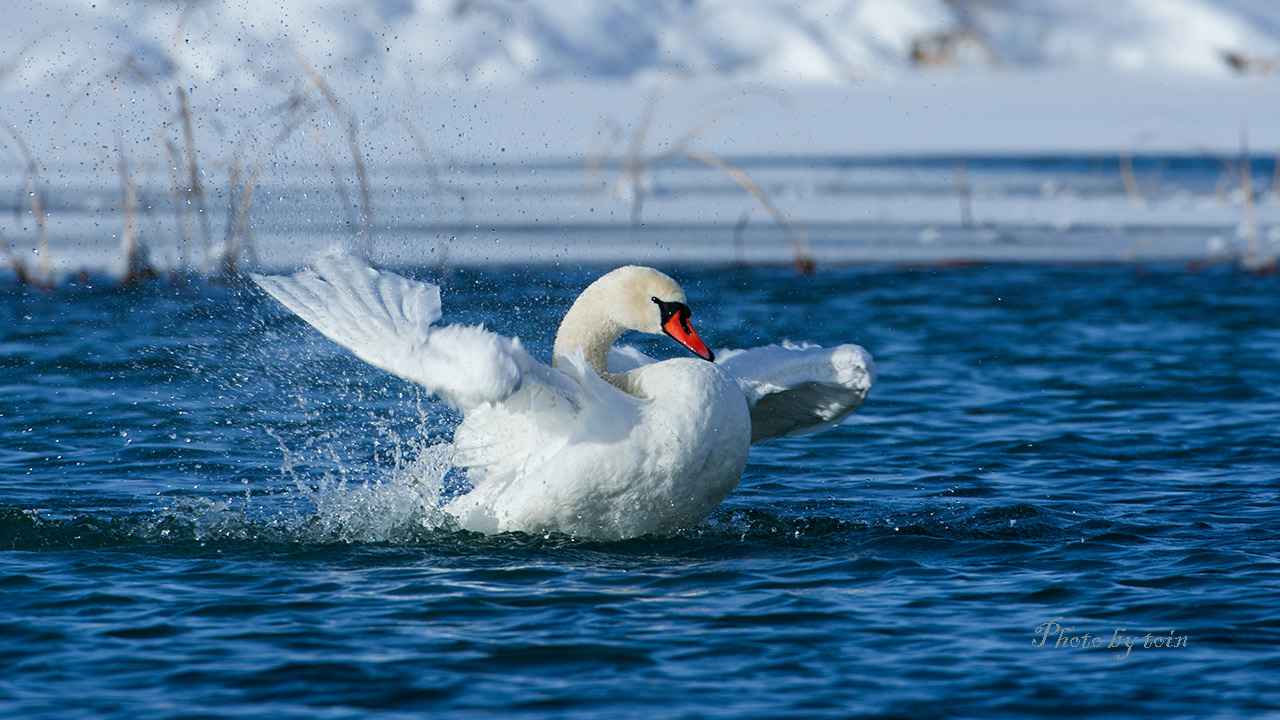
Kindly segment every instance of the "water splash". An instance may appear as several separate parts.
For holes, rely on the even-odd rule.
[[[275,434],[283,454],[282,473],[291,481],[296,493],[314,506],[314,513],[298,530],[309,542],[398,543],[415,541],[424,535],[451,530],[450,516],[442,510],[447,494],[446,486],[454,468],[452,443],[430,440],[424,435],[407,440],[384,428],[378,433],[386,438],[389,449],[372,468],[354,465],[342,460],[330,445],[321,451],[328,456],[330,468],[313,478],[300,470],[314,450],[309,442],[300,450],[292,450]]]

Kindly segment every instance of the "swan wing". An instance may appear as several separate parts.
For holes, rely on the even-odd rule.
[[[501,403],[485,403],[465,418],[454,433],[454,464],[466,469],[471,491],[452,500],[445,508],[464,529],[488,533],[541,527],[568,529],[581,521],[596,494],[610,495],[607,488],[597,487],[597,476],[605,473],[606,460],[633,456],[631,441],[641,420],[640,402],[600,378],[579,352],[561,357],[561,366],[550,371],[564,380],[556,383],[527,382]]]
[[[801,435],[819,431],[836,425],[861,406],[875,379],[874,363],[869,353],[858,345],[846,344],[831,348],[786,343],[747,350],[719,350],[717,363],[736,380],[746,396],[751,413],[752,443],[790,435]]]
[[[312,267],[290,276],[251,276],[259,286],[327,337],[369,364],[425,387],[465,414],[484,403],[502,401],[523,385],[527,376],[550,386],[551,392],[569,392],[567,380],[529,356],[518,339],[504,337],[478,326],[433,325],[441,316],[440,288],[372,268],[351,257],[320,259]]]
[[[482,475],[469,478],[474,482],[479,477],[511,477],[523,475],[529,467],[541,465],[567,444],[583,442],[611,443],[628,434],[639,418],[635,401],[596,375],[580,353],[563,356],[560,369],[536,368],[526,376],[526,381],[501,402],[488,402],[476,407],[454,433],[455,465],[482,470]]]

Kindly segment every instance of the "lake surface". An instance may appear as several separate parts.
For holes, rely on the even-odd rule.
[[[1219,266],[1200,273],[1161,263],[1144,268],[1013,265],[943,269],[826,266],[807,279],[785,269],[677,266],[701,333],[714,348],[793,340],[860,343],[876,356],[880,376],[863,409],[833,431],[756,446],[739,488],[708,520],[677,535],[610,543],[518,535],[483,537],[444,529],[420,478],[447,472],[447,442],[457,417],[410,385],[358,362],[253,288],[197,284],[117,290],[108,282],[41,292],[0,284],[0,716],[32,718],[804,717],[943,716],[1240,717],[1280,713],[1280,283]],[[548,354],[558,318],[601,267],[502,267],[480,270],[401,269],[444,286],[445,317],[521,336],[534,354]],[[635,342],[672,356],[674,346]]]

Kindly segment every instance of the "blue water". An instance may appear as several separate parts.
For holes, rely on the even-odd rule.
[[[669,268],[687,288],[701,334],[717,347],[797,340],[862,343],[878,358],[879,381],[861,412],[831,432],[756,446],[739,489],[707,521],[676,536],[607,543],[519,535],[484,537],[441,530],[417,478],[446,472],[439,455],[456,418],[410,385],[360,364],[252,288],[199,285],[115,289],[105,282],[47,292],[0,286],[0,717],[93,718],[745,717],[1258,716],[1280,711],[1280,282],[1224,269],[1001,266],[945,269],[823,268],[811,279],[780,269]],[[558,317],[599,268],[406,272],[444,284],[446,315],[522,336],[534,352],[548,352]]]

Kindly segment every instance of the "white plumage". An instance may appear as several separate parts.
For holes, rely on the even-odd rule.
[[[432,324],[441,317],[439,288],[371,268],[351,258],[327,259],[290,277],[252,276],[259,285],[319,331],[378,368],[422,385],[463,413],[454,438],[456,465],[466,468],[472,490],[444,506],[461,528],[482,532],[561,532],[585,537],[613,539],[674,531],[700,521],[734,489],[744,469],[750,443],[829,428],[860,406],[875,378],[871,357],[857,345],[822,348],[787,344],[749,350],[723,350],[717,363],[688,357],[657,362],[632,348],[611,346],[624,330],[668,334],[707,360],[713,356],[690,326],[684,292],[668,277],[650,268],[628,267],[609,272],[586,289],[565,317],[557,336],[554,368],[531,357],[518,339],[506,338],[479,327]]]

